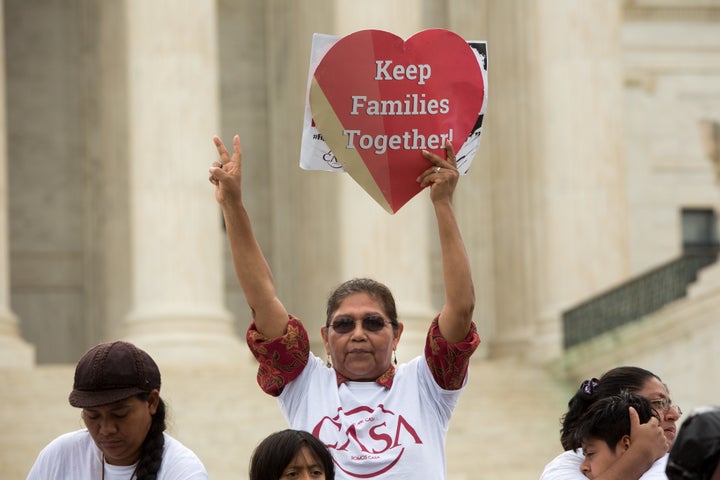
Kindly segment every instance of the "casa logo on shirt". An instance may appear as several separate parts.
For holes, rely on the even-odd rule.
[[[345,412],[340,408],[334,417],[324,416],[311,432],[323,441],[330,450],[338,468],[348,475],[357,478],[372,478],[389,472],[401,460],[407,449],[415,445],[424,444],[415,428],[401,415],[396,415],[393,411],[386,409],[382,404],[374,409],[364,406]]]

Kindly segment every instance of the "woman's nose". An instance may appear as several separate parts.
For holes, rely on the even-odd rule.
[[[366,332],[363,326],[363,325],[362,321],[356,321],[355,323],[355,327],[352,332],[352,337],[353,339],[358,338],[362,338],[366,337]]]
[[[114,433],[118,430],[115,422],[109,419],[103,419],[99,421],[100,433],[107,435],[108,434]]]
[[[665,414],[665,419],[668,420],[677,421],[680,417],[680,413],[677,407],[674,404],[669,407],[667,412]]]

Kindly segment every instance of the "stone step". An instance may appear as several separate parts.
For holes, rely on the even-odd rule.
[[[448,480],[525,480],[538,478],[545,463],[559,452],[559,419],[574,388],[554,379],[542,368],[506,360],[473,360],[470,380],[454,414],[447,440]],[[287,427],[275,401],[261,392],[255,381],[255,365],[249,363],[236,368],[216,369],[184,368],[162,368],[163,376],[162,395],[169,407],[169,432],[196,452],[205,464],[211,479],[215,480],[246,479],[249,457],[256,444],[268,434]],[[44,365],[29,371],[0,370],[0,459],[0,479],[5,480],[24,480],[41,447],[59,434],[83,427],[79,411],[68,404],[67,397],[71,388],[74,368],[69,365]]]

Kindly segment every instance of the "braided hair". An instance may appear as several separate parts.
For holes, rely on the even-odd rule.
[[[159,398],[158,405],[155,413],[152,417],[150,428],[141,447],[141,453],[136,472],[136,476],[137,480],[156,480],[161,466],[165,439],[163,433],[166,429],[166,406],[162,398]],[[142,394],[137,396],[142,400],[147,401],[149,394]]]
[[[653,378],[660,380],[656,375],[649,371],[638,367],[624,366],[608,370],[599,380],[595,378],[584,381],[578,390],[568,403],[568,411],[562,416],[561,443],[565,450],[577,450],[580,446],[576,434],[582,415],[598,400],[609,396],[618,395],[623,391],[633,393],[642,390],[647,381]]]

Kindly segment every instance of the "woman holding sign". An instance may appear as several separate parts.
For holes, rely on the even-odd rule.
[[[253,316],[253,321],[247,333],[248,344],[259,363],[258,382],[265,392],[278,398],[281,409],[292,428],[309,431],[327,445],[337,465],[336,477],[342,479],[358,478],[445,479],[445,438],[451,414],[466,382],[470,357],[480,342],[472,319],[475,297],[468,258],[455,217],[452,200],[459,176],[454,151],[449,141],[445,144],[446,158],[426,151],[421,152],[429,164],[417,180],[422,187],[427,186],[436,217],[442,255],[445,305],[429,326],[424,354],[403,365],[395,366],[393,356],[404,327],[398,320],[393,296],[385,285],[370,279],[352,279],[339,286],[328,299],[326,324],[320,331],[328,357],[327,364],[310,352],[308,335],[299,319],[288,313],[276,294],[272,273],[256,240],[241,196],[242,158],[239,138],[235,135],[231,155],[218,137],[213,138],[221,159],[210,168],[210,181],[216,186],[215,197],[222,208],[237,276]]]

